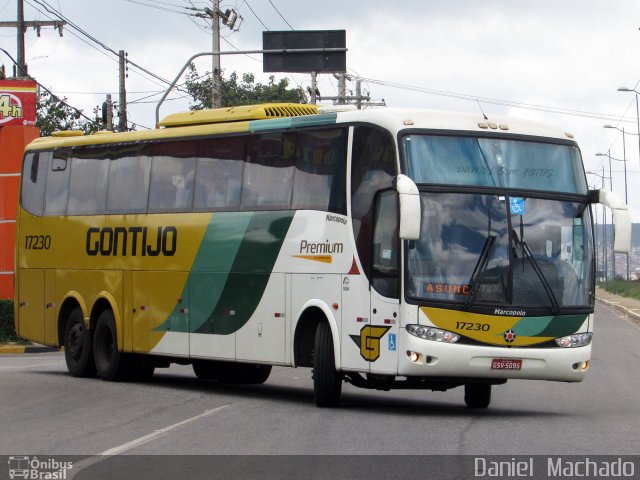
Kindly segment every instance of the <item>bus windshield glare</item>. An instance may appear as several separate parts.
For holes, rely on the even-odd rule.
[[[539,190],[586,195],[588,190],[578,147],[570,145],[489,138],[445,136],[413,134],[404,137],[403,142],[408,175],[418,184],[447,184],[516,189]]]
[[[410,135],[403,142],[408,175],[421,187],[422,217],[420,239],[409,243],[407,258],[407,296],[419,301],[436,302],[455,302],[468,308],[502,305],[530,312],[544,310],[555,313],[565,308],[593,308],[593,252],[591,218],[587,199],[578,202],[575,196],[588,193],[578,150],[574,146],[509,140],[445,136]],[[551,198],[538,198],[529,191],[551,192]],[[466,192],[459,191],[461,186],[475,188]]]

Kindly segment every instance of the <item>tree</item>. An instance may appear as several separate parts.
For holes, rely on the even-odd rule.
[[[221,83],[221,90],[222,106],[226,107],[231,106],[247,105],[278,102],[293,103],[307,103],[306,95],[301,87],[289,88],[289,81],[286,77],[276,81],[275,76],[269,76],[269,84],[256,83],[254,74],[244,73],[240,82],[237,72],[232,72],[227,80],[222,76]],[[206,108],[211,108],[212,104],[211,94],[212,80],[210,75],[206,75],[201,79],[196,69],[195,65],[191,64],[186,78],[185,85],[188,92],[193,98],[194,103],[189,107],[193,110],[198,110]]]
[[[97,117],[97,111],[94,110],[95,120],[90,120],[83,118],[82,111],[75,109],[66,103],[66,98],[61,99],[47,91],[43,91],[38,95],[36,117],[36,125],[40,130],[41,136],[49,136],[52,132],[64,130],[80,130],[87,134],[101,129],[100,121]]]

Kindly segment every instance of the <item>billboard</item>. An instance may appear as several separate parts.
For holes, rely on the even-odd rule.
[[[11,79],[9,80],[0,80],[0,128],[6,126],[36,126],[36,103],[37,85],[35,81]]]
[[[346,30],[328,30],[326,31],[269,31],[263,32],[263,50],[288,50],[287,52],[263,53],[263,72],[293,72],[304,73],[315,72],[319,73],[346,72]],[[333,49],[330,51],[322,51],[325,49]],[[296,53],[295,50],[304,50]],[[318,50],[316,51],[304,51],[306,50]]]

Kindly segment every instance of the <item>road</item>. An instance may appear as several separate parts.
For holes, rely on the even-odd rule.
[[[361,390],[345,385],[341,405],[336,409],[320,409],[314,406],[310,369],[275,368],[266,384],[258,386],[227,386],[197,381],[188,365],[159,370],[149,383],[110,383],[95,379],[77,379],[67,375],[63,353],[0,356],[0,455],[85,455],[89,464],[101,461],[95,455],[349,455],[371,455],[386,458],[390,455],[501,455],[637,455],[640,426],[640,327],[599,303],[591,369],[585,381],[577,384],[524,381],[514,381],[494,388],[491,407],[483,412],[465,409],[462,388],[446,392],[410,391],[381,392]],[[640,476],[640,461],[636,467]]]

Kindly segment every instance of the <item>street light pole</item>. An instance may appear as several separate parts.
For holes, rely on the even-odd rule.
[[[635,94],[636,107],[637,121],[637,132],[638,138],[639,156],[640,154],[640,108],[638,96],[639,92],[635,89],[631,89],[626,87],[621,87],[616,90],[623,92],[634,92]]]
[[[625,131],[624,127],[620,128],[608,124],[603,126],[606,128],[615,129],[622,132],[623,148],[623,158],[622,160],[611,157],[613,160],[622,161],[624,166],[625,197],[625,202],[628,206],[628,191],[627,170],[626,147],[626,134],[636,135]],[[630,279],[630,253],[626,253],[626,280],[629,281]]]

